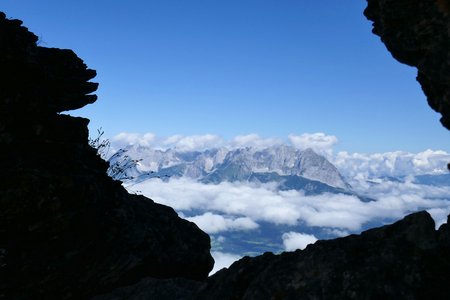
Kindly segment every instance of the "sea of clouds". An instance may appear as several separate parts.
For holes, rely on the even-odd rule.
[[[348,230],[354,232],[362,229],[364,224],[377,220],[396,220],[411,212],[427,209],[435,219],[437,227],[446,221],[446,217],[450,212],[450,187],[441,187],[420,185],[412,182],[384,182],[373,184],[364,191],[375,200],[366,202],[353,195],[327,193],[311,196],[305,196],[303,192],[294,190],[284,191],[275,190],[269,185],[252,186],[246,183],[232,182],[223,182],[219,184],[204,184],[186,178],[174,179],[164,182],[157,178],[126,186],[129,191],[142,194],[151,198],[156,202],[170,206],[208,233],[218,233],[223,231],[240,230],[250,230],[258,228],[258,222],[266,222],[276,224],[295,225],[301,222],[309,226],[324,227],[343,231]],[[192,217],[191,212],[203,212]]]
[[[372,197],[375,201],[364,202],[355,196],[340,194],[324,194],[306,197],[302,191],[277,191],[269,185],[253,186],[243,183],[204,184],[183,178],[166,181],[155,179],[127,186],[128,191],[143,194],[151,198],[156,202],[173,207],[183,217],[197,224],[201,229],[210,234],[218,234],[230,231],[249,231],[257,229],[261,222],[294,226],[302,223],[312,227],[323,227],[329,234],[337,237],[359,232],[370,222],[380,224],[390,223],[416,211],[427,210],[435,220],[437,227],[446,222],[447,217],[450,213],[450,187],[440,187],[419,185],[410,181],[402,182],[382,182],[359,188]],[[301,249],[317,240],[316,236],[302,232],[288,231],[281,235],[286,252]],[[214,250],[213,255],[216,261],[216,271],[240,257],[238,253],[224,253]]]
[[[261,222],[294,226],[301,223],[313,227],[319,227],[336,237],[359,232],[367,227],[367,224],[380,224],[389,223],[399,219],[410,213],[421,210],[427,210],[435,220],[437,227],[444,223],[450,213],[450,186],[440,186],[422,185],[414,182],[414,176],[424,174],[443,174],[450,159],[450,154],[441,150],[428,150],[418,153],[399,151],[367,154],[363,153],[333,152],[333,146],[339,141],[336,137],[320,133],[289,135],[287,139],[263,138],[255,134],[238,136],[227,142],[215,135],[175,136],[160,138],[153,134],[132,134],[122,133],[111,140],[113,149],[119,149],[134,144],[161,149],[173,148],[182,151],[199,151],[212,148],[225,147],[231,148],[250,147],[264,148],[276,145],[286,144],[301,149],[311,148],[329,159],[348,180],[356,194],[369,197],[374,201],[363,201],[355,195],[325,193],[320,195],[307,196],[301,191],[278,191],[272,184],[258,185],[236,182],[223,182],[219,184],[203,184],[186,178],[172,179],[163,182],[157,178],[138,183],[125,183],[126,187],[130,192],[144,194],[156,202],[173,207],[181,216],[197,224],[201,229],[210,234],[218,234],[231,231],[250,231],[259,228]],[[304,248],[317,240],[316,236],[302,232],[288,231],[280,235],[286,252]],[[213,255],[216,261],[214,272],[239,258],[238,254],[213,251]],[[392,180],[388,177],[402,178],[402,180]]]

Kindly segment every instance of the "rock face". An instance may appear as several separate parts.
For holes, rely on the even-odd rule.
[[[442,115],[441,122],[443,126],[450,130],[450,6],[450,0],[367,0],[368,5],[364,13],[367,18],[373,22],[373,33],[380,36],[382,41],[391,53],[398,61],[418,68],[417,80],[419,81],[431,107]]]
[[[319,241],[303,250],[276,255],[269,253],[254,258],[246,257],[236,262],[229,267],[218,272],[202,283],[176,280],[171,279],[155,281],[150,278],[143,279],[139,283],[118,289],[93,300],[153,299],[202,300],[218,299],[223,300],[252,300],[355,299],[450,299],[450,287],[448,283],[448,274],[450,270],[450,231],[448,222],[435,231],[434,219],[426,212],[418,212],[390,225],[366,231],[359,235],[354,235],[333,240]]]
[[[168,177],[172,178],[185,177],[200,181],[204,183],[215,183],[241,181],[248,181],[259,178],[262,183],[270,182],[270,177],[276,177],[271,181],[284,181],[289,177],[295,177],[313,185],[317,182],[322,185],[326,185],[328,189],[342,192],[350,189],[349,185],[334,165],[329,162],[325,157],[316,153],[311,149],[300,150],[291,146],[281,145],[276,145],[263,148],[257,147],[247,147],[232,149],[224,148],[209,149],[202,151],[179,151],[175,149],[161,150],[139,145],[130,145],[118,151],[109,159],[110,165],[109,174],[114,178],[123,178],[141,181],[158,176],[163,179]]]
[[[178,277],[194,280],[204,279],[212,268],[213,260],[210,254],[210,238],[194,224],[179,218],[172,208],[157,204],[145,197],[128,194],[119,182],[113,180],[106,175],[107,165],[88,144],[88,120],[59,114],[63,111],[79,108],[96,100],[96,96],[91,94],[98,86],[90,81],[97,73],[89,69],[72,51],[36,46],[37,37],[21,25],[21,21],[7,19],[4,13],[0,13],[0,153],[0,299],[85,299],[138,281],[145,277],[161,278]]]
[[[247,300],[272,299],[435,299],[448,299],[450,295],[450,287],[448,283],[448,273],[450,269],[450,245],[448,225],[444,225],[437,232],[434,228],[434,222],[428,213],[420,212],[409,216],[391,225],[367,231],[361,234],[327,241],[319,241],[303,250],[277,255],[269,253],[253,258],[246,257],[235,263],[229,268],[218,272],[203,285],[193,299],[243,299]]]

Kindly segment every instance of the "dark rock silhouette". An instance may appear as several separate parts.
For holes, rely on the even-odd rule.
[[[212,268],[213,261],[210,255],[210,238],[194,224],[179,218],[172,208],[157,204],[145,197],[128,194],[119,181],[114,181],[106,175],[107,165],[88,144],[88,120],[59,114],[63,111],[79,108],[96,100],[96,95],[89,94],[97,90],[97,83],[88,82],[96,75],[70,50],[40,47],[36,45],[37,37],[21,25],[21,21],[7,19],[4,13],[0,13],[0,186],[0,299],[86,299],[121,286],[132,284],[147,276],[158,278],[179,277],[194,280],[204,279]]]
[[[180,278],[158,279],[147,277],[135,284],[128,286],[118,288],[109,293],[108,293],[94,297],[92,300],[148,300],[192,300],[196,291],[201,287],[201,282]],[[219,300],[222,298],[216,298]]]
[[[450,288],[447,275],[450,270],[450,238],[448,225],[444,225],[437,231],[430,215],[424,211],[410,215],[391,225],[369,230],[361,234],[327,241],[319,241],[303,250],[277,255],[269,253],[253,258],[246,257],[235,263],[227,270],[220,271],[206,281],[194,299],[293,299],[448,299],[450,295]]]
[[[426,212],[417,212],[393,224],[369,230],[360,234],[332,240],[319,241],[303,250],[276,255],[269,253],[253,258],[245,257],[207,279],[203,284],[183,280],[169,279],[163,282],[148,278],[133,285],[117,289],[112,292],[95,298],[94,300],[151,299],[204,300],[214,299],[227,300],[243,299],[248,300],[275,299],[292,300],[305,299],[450,299],[450,286],[448,282],[448,274],[450,270],[450,231],[448,222],[435,231],[434,219]]]
[[[367,0],[368,5],[364,13],[367,18],[373,22],[373,33],[379,36],[395,59],[401,62],[418,68],[417,79],[421,85],[431,107],[442,115],[441,122],[443,126],[450,130],[450,13],[450,0]]]

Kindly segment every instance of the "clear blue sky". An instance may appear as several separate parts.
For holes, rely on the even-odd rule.
[[[160,136],[179,134],[188,135],[212,133],[227,139],[243,134],[256,133],[264,137],[286,137],[289,133],[321,132],[337,136],[340,142],[338,150],[369,152],[397,150],[420,151],[428,148],[450,150],[450,133],[439,124],[439,116],[428,107],[424,96],[415,80],[416,70],[395,61],[376,36],[371,33],[371,24],[362,14],[366,0],[188,0],[126,0],[83,0],[71,1],[1,0],[0,7],[9,17],[22,19],[28,27],[40,37],[44,46],[73,49],[92,68],[98,71],[96,81],[100,82],[99,99],[96,103],[74,113],[91,119],[91,130],[102,126],[109,137],[121,132],[152,132]]]

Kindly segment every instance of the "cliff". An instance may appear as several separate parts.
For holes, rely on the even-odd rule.
[[[367,0],[368,5],[364,13],[367,18],[373,22],[373,33],[381,37],[382,41],[395,59],[405,64],[416,67],[418,71],[417,80],[421,85],[424,92],[432,109],[442,114],[441,122],[444,127],[450,130],[450,0]]]
[[[21,25],[21,21],[8,19],[0,12],[0,167],[0,299],[85,299],[120,286],[131,284],[146,276],[156,278],[179,277],[194,280],[204,279],[212,268],[213,260],[210,254],[210,238],[194,224],[179,218],[173,209],[156,203],[144,197],[128,194],[119,181],[114,181],[106,175],[107,165],[88,144],[88,120],[59,114],[64,111],[79,108],[96,100],[96,96],[92,94],[99,85],[90,81],[97,73],[89,69],[72,51],[37,46],[37,37]]]

